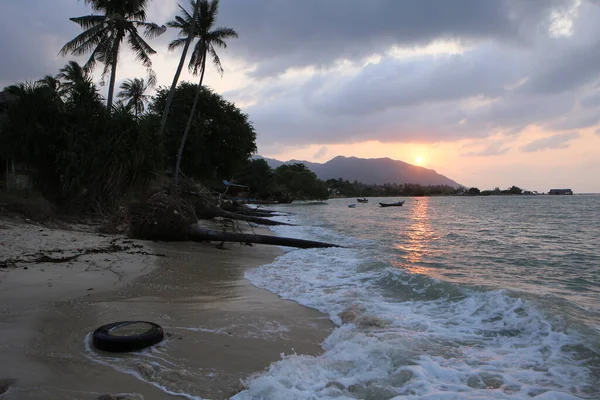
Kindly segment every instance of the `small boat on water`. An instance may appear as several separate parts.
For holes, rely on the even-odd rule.
[[[360,203],[368,203],[368,199],[366,198],[357,198],[357,202]]]
[[[404,200],[393,203],[379,203],[381,207],[387,207],[398,206],[402,206],[405,202]]]
[[[351,208],[355,208],[356,206],[356,204],[352,203],[354,204],[348,204],[348,207]]]

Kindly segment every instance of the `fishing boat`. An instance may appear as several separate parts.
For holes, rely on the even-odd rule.
[[[404,200],[393,203],[379,203],[381,207],[387,207],[398,206],[402,206],[405,202]]]
[[[355,208],[356,206],[356,204],[352,203],[354,204],[348,204],[348,207],[351,208]]]
[[[366,198],[357,198],[357,202],[360,203],[368,203],[368,199]]]

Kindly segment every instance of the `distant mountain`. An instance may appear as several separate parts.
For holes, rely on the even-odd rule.
[[[365,159],[361,158],[339,156],[322,164],[298,160],[291,160],[284,162],[278,160],[256,156],[256,158],[263,158],[271,168],[276,168],[284,164],[303,163],[322,180],[342,178],[351,182],[355,180],[366,184],[403,183],[412,183],[424,185],[446,185],[459,188],[460,184],[433,170],[417,166],[401,161],[388,158]]]

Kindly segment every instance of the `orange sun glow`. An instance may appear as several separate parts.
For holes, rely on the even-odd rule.
[[[422,165],[424,161],[424,160],[423,156],[417,156],[415,159],[415,163],[418,165]]]

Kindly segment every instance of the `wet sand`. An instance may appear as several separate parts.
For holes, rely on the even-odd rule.
[[[143,243],[146,253],[163,253],[166,257],[136,254],[98,254],[82,257],[71,265],[55,264],[30,264],[27,269],[0,269],[0,393],[4,382],[11,386],[1,399],[97,399],[106,394],[123,399],[228,398],[243,388],[242,380],[264,369],[283,354],[317,354],[321,352],[320,344],[333,327],[324,315],[252,286],[243,276],[245,270],[271,261],[281,252],[277,247],[257,245],[250,247],[232,243],[221,251],[209,243]],[[117,355],[92,350],[85,338],[98,326],[115,321],[132,319],[149,320],[163,325],[168,337],[162,344],[148,351]],[[10,232],[0,228],[0,259],[5,257],[5,251],[18,246],[9,238],[16,232],[22,233],[21,244],[25,239],[35,244],[35,232],[13,227]],[[88,233],[47,230],[48,235],[64,234],[64,243],[79,237],[79,245],[89,245],[96,240],[109,240]]]

